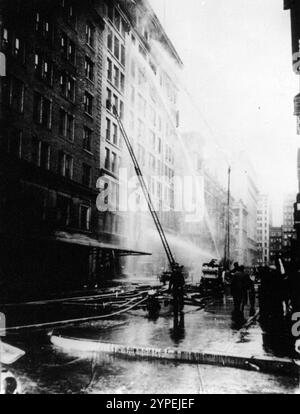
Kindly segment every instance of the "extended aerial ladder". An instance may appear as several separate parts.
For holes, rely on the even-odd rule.
[[[158,216],[153,204],[150,193],[149,192],[144,178],[137,159],[135,155],[134,151],[124,127],[119,115],[115,106],[113,106],[113,113],[117,121],[122,135],[133,163],[136,174],[138,178],[146,200],[147,204],[155,225],[158,232],[169,262],[171,270],[173,270],[176,263],[165,234]]]

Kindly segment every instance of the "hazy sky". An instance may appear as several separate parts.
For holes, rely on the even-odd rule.
[[[296,133],[296,119],[293,115],[293,97],[299,92],[298,79],[292,70],[290,22],[289,12],[283,10],[283,0],[184,0],[150,0],[153,7],[165,27],[170,38],[176,47],[185,64],[184,75],[185,82],[193,97],[194,104],[187,104],[187,95],[184,96],[184,104],[182,112],[182,127],[187,130],[199,130],[206,138],[216,140],[222,146],[231,150],[245,150],[257,172],[257,183],[260,190],[269,193],[272,201],[275,224],[280,224],[282,199],[284,194],[290,192],[297,193],[297,149],[300,144],[300,137]]]

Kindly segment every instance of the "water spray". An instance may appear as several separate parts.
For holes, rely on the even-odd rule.
[[[173,270],[176,264],[173,254],[171,250],[165,234],[155,209],[149,192],[141,170],[137,159],[135,155],[134,151],[124,127],[117,110],[115,106],[113,106],[113,113],[117,121],[122,135],[133,163],[136,174],[138,178],[150,212],[159,235],[168,259],[170,266],[171,270]]]

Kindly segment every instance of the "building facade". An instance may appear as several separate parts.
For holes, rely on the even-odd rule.
[[[127,261],[127,271],[131,273],[158,273],[168,265],[166,257],[141,190],[137,185],[136,173],[122,137],[115,138],[120,132],[111,115],[112,107],[116,108],[121,118],[143,175],[146,179],[148,190],[164,230],[169,235],[171,246],[176,255],[176,236],[179,230],[177,217],[174,211],[174,177],[180,175],[179,166],[180,154],[178,132],[178,101],[179,85],[176,79],[182,67],[182,62],[151,7],[147,1],[136,1],[134,8],[131,2],[125,1],[113,2],[109,1],[107,10],[105,35],[106,39],[106,60],[104,98],[106,105],[105,133],[102,137],[105,148],[104,168],[101,173],[113,175],[112,169],[116,156],[124,176],[119,182],[117,191],[122,192],[124,186],[130,182],[135,191],[130,191],[126,202],[130,200],[123,229],[128,238],[133,242],[133,247],[152,251],[152,256],[135,260]],[[113,141],[120,140],[119,145]],[[109,172],[109,157],[111,160]]]
[[[236,246],[233,257],[234,258],[234,262],[238,262],[240,264],[247,265],[248,263],[248,214],[247,207],[243,201],[244,200],[240,200],[234,203],[234,229],[236,237]]]
[[[257,264],[261,266],[265,266],[269,264],[270,250],[270,228],[272,224],[271,212],[271,208],[269,198],[267,194],[261,194],[258,201],[257,220],[257,239],[258,253]]]
[[[296,197],[295,194],[290,194],[285,197],[283,204],[283,215],[282,238],[282,255],[286,262],[291,262],[292,258],[292,255],[294,244],[296,237],[296,232],[294,226],[294,206]]]
[[[271,227],[270,230],[270,244],[269,242],[270,248],[270,254],[269,263],[270,265],[274,265],[277,257],[282,254],[282,227]]]
[[[247,210],[247,255],[244,265],[249,267],[257,265],[258,250],[257,239],[257,219],[259,195],[259,191],[257,185],[257,179],[255,170],[244,151],[236,155],[237,160],[232,169],[234,195],[238,195],[237,199],[241,199]]]
[[[132,237],[132,228],[136,215],[130,219],[128,212],[115,208],[120,192],[119,166],[132,171],[131,162],[124,147],[118,123],[111,110],[114,105],[132,138],[134,147],[145,172],[151,174],[149,187],[153,196],[161,202],[165,200],[172,209],[173,190],[170,178],[175,174],[176,157],[174,140],[177,123],[177,85],[168,69],[169,59],[181,67],[182,63],[147,1],[116,1],[88,0],[83,3],[77,0],[35,0],[25,1],[14,0],[1,2],[0,16],[1,46],[0,51],[6,62],[6,76],[0,78],[1,94],[0,186],[1,196],[0,214],[1,280],[6,292],[21,295],[27,290],[29,295],[93,285],[121,273],[124,256],[141,254],[141,244]],[[167,229],[176,230],[171,214],[162,218]],[[168,58],[160,59],[154,48],[160,49],[160,44],[168,51]],[[142,239],[144,218],[140,218],[140,225],[136,230]],[[152,17],[147,23],[142,19],[145,12]],[[153,180],[154,169],[160,178]]]
[[[102,48],[104,24],[98,9],[91,2],[82,6],[80,2],[62,1],[50,1],[6,1],[1,3],[1,48],[7,59],[7,74],[1,80],[2,95],[1,140],[1,253],[3,257],[1,264],[4,284],[10,286],[13,279],[18,281],[16,289],[21,292],[25,288],[44,288],[48,290],[82,285],[91,275],[92,250],[84,240],[97,235],[99,230],[95,208],[96,190],[96,181],[99,174],[99,138],[101,127],[101,92],[97,85],[102,82]]]

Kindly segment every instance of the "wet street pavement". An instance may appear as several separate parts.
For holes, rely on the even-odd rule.
[[[6,339],[8,343],[18,346],[26,351],[26,355],[13,365],[12,370],[20,379],[25,393],[178,393],[296,393],[299,388],[299,378],[295,376],[273,375],[231,368],[163,361],[136,360],[123,357],[104,354],[88,354],[62,350],[51,345],[48,331],[38,330],[10,334]],[[203,310],[193,306],[185,306],[184,317],[175,322],[168,306],[162,309],[161,315],[155,320],[150,320],[145,310],[137,309],[113,318],[56,330],[60,334],[73,337],[93,339],[118,344],[164,348],[170,347],[187,350],[232,353],[239,355],[289,357],[291,352],[286,339],[282,333],[270,335],[263,331],[258,321],[254,322],[248,329],[242,329],[233,322],[231,316],[233,304],[231,296],[223,295],[210,301]],[[244,315],[248,318],[248,309]]]
[[[237,323],[232,320],[233,301],[230,295],[222,295],[213,299],[202,309],[192,306],[185,306],[185,312],[178,320],[174,320],[171,310],[168,306],[162,309],[162,316],[154,320],[149,318],[145,310],[133,310],[117,318],[117,322],[113,329],[102,329],[103,322],[82,325],[78,328],[68,328],[58,331],[63,335],[82,338],[99,339],[106,342],[119,344],[139,346],[151,346],[160,348],[173,347],[188,350],[202,350],[208,352],[232,352],[239,355],[289,357],[293,356],[288,339],[282,332],[274,332],[270,335],[263,331],[260,325],[256,320],[248,329],[241,329],[242,325]],[[246,307],[245,318],[249,318],[249,312]]]
[[[117,394],[133,394],[137,393],[148,394],[187,394],[222,393],[227,394],[250,393],[296,393],[300,387],[297,379],[284,376],[278,376],[222,367],[215,367],[203,365],[193,365],[177,363],[167,363],[155,361],[138,361],[106,355],[88,356],[76,353],[65,353],[56,349],[46,346],[37,354],[32,348],[27,356],[17,363],[12,371],[17,375],[23,386],[23,392],[32,394],[47,393],[81,393],[96,394],[100,393]]]

